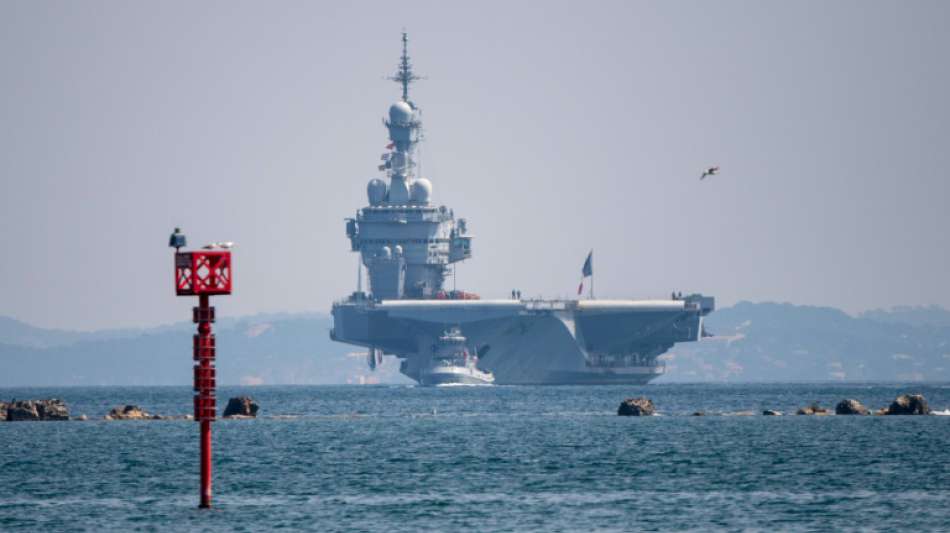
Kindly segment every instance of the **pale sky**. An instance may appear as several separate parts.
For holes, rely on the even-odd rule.
[[[395,70],[403,27],[410,33],[410,52],[417,71],[429,77],[410,91],[424,112],[423,174],[434,183],[433,199],[468,220],[475,256],[458,269],[459,288],[498,298],[519,287],[525,296],[573,296],[587,250],[594,248],[597,297],[659,298],[674,290],[714,295],[722,307],[740,300],[772,300],[839,307],[851,312],[896,305],[949,304],[950,144],[946,126],[950,120],[950,3],[942,2],[274,2],[6,2],[0,7],[0,313],[46,327],[89,329],[152,325],[189,319],[192,301],[174,297],[168,234],[178,224],[194,244],[235,240],[235,295],[214,300],[220,315],[328,310],[332,302],[355,289],[357,256],[350,252],[342,220],[366,204],[365,189],[387,141],[381,118],[399,95],[398,85],[383,79]],[[721,175],[699,182],[703,167],[720,164]]]

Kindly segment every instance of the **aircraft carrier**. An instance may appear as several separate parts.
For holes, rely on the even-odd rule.
[[[402,98],[390,106],[385,123],[390,141],[378,167],[381,176],[370,180],[367,187],[368,204],[345,222],[352,251],[360,253],[360,270],[357,291],[333,305],[331,339],[367,348],[367,363],[374,369],[386,353],[400,358],[400,372],[418,382],[434,364],[438,342],[448,329],[458,329],[478,356],[478,368],[494,375],[496,384],[644,384],[662,374],[665,366],[656,359],[676,343],[699,340],[704,334],[702,318],[714,310],[714,299],[697,294],[681,296],[675,294],[668,300],[552,300],[522,299],[516,290],[506,299],[482,299],[473,293],[444,289],[444,282],[455,263],[472,257],[472,239],[465,218],[456,218],[452,209],[432,203],[432,182],[418,175],[415,149],[422,136],[421,110],[409,97],[409,87],[416,79],[407,51],[407,35],[403,34],[403,52],[396,74],[390,78],[402,86]],[[367,272],[369,291],[362,291],[363,266]]]

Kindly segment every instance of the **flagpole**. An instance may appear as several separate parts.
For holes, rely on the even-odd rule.
[[[590,280],[591,278],[589,293],[589,299],[594,300],[594,278],[592,264],[592,258],[593,250],[591,249],[589,253],[589,256],[591,259]]]

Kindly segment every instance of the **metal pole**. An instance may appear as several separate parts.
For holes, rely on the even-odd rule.
[[[209,294],[199,294],[198,323],[199,346],[205,347],[204,353],[201,353],[198,362],[200,380],[196,385],[200,405],[205,406],[209,400],[213,401],[214,395],[214,381],[207,379],[213,373],[214,348],[212,343],[211,308],[209,304]],[[200,508],[210,508],[212,496],[212,454],[211,421],[204,407],[199,411],[200,435]]]
[[[211,464],[212,458],[211,423],[212,422],[205,420],[200,422],[201,426],[201,481],[200,508],[210,508],[212,495],[212,468]]]

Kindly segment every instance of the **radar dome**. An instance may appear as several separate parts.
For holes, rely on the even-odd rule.
[[[386,259],[390,259],[392,256],[392,252],[389,246],[383,246],[380,250],[379,255],[381,258]]]
[[[389,118],[391,123],[398,124],[406,124],[410,122],[413,114],[413,109],[406,101],[400,101],[393,104],[389,109]]]
[[[385,200],[387,193],[387,186],[385,182],[380,179],[371,179],[367,186],[367,194],[370,205],[375,206],[382,204]]]
[[[396,257],[401,257],[403,254],[403,248],[402,246],[398,244],[394,246],[393,251],[393,255]]]
[[[432,189],[432,184],[428,179],[420,178],[413,182],[410,188],[410,196],[412,203],[424,205],[428,205]]]

